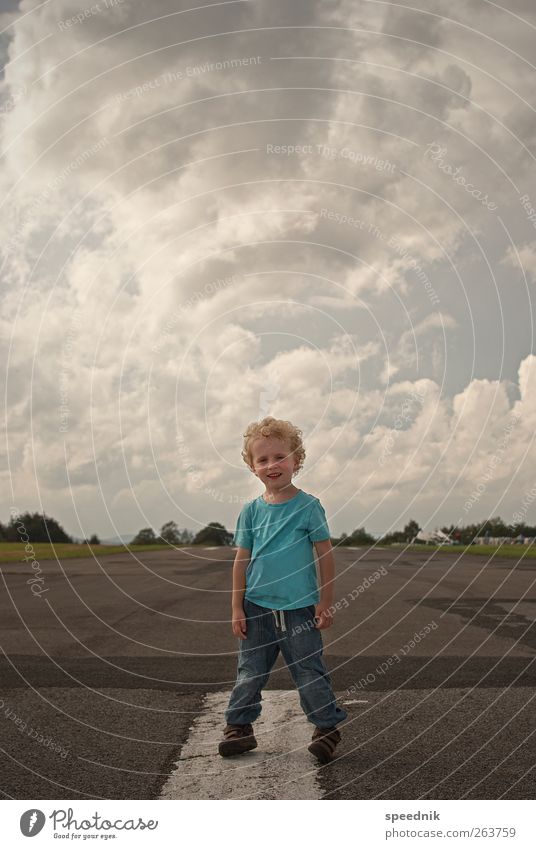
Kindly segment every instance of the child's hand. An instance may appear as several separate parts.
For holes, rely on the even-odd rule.
[[[242,606],[238,608],[233,608],[232,613],[232,630],[234,635],[242,639],[247,639],[246,617]]]
[[[332,625],[333,621],[331,606],[324,602],[321,601],[315,605],[315,627],[320,630],[328,628]]]

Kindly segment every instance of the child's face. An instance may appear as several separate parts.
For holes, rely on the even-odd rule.
[[[259,437],[251,443],[251,453],[254,472],[268,489],[282,489],[291,483],[293,473],[297,466],[297,462],[290,450],[290,445],[285,441],[272,437]]]

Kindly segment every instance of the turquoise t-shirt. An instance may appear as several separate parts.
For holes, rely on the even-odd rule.
[[[318,498],[300,490],[293,498],[278,504],[269,504],[260,496],[244,505],[238,518],[233,543],[238,546],[251,550],[251,559],[246,572],[246,583],[245,598],[254,603],[271,609],[286,610],[305,607],[320,601],[313,547],[313,542],[329,539],[330,535],[325,512]]]

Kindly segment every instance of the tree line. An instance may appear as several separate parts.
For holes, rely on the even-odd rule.
[[[163,525],[158,537],[152,528],[147,528],[140,530],[131,542],[131,545],[167,543],[171,545],[189,544],[194,545],[198,544],[209,545],[231,545],[234,536],[223,525],[217,522],[212,522],[196,534],[186,529],[180,532],[175,522],[171,521]]]
[[[197,533],[185,528],[181,530],[173,520],[163,524],[159,532],[155,532],[153,528],[142,528],[131,541],[129,545],[146,545],[167,544],[172,546],[181,545],[231,545],[235,535],[218,522],[211,522]],[[25,512],[11,518],[8,524],[0,523],[0,542],[21,542],[21,534],[27,535],[32,543],[74,543],[76,542],[55,519],[43,513],[33,512]],[[498,516],[482,522],[476,522],[465,526],[447,525],[440,527],[442,531],[459,544],[470,544],[478,537],[536,537],[536,527],[525,523],[507,524]],[[378,539],[361,527],[348,534],[342,533],[340,537],[332,537],[332,544],[339,546],[368,545],[380,541],[384,544],[412,542],[421,529],[419,523],[412,518],[401,530],[381,535]],[[101,545],[98,535],[94,534],[80,544]]]
[[[76,540],[66,532],[58,521],[44,513],[34,512],[25,512],[11,518],[7,524],[0,522],[0,542],[21,542],[21,537],[28,538],[31,543],[64,543],[77,544]],[[160,544],[177,545],[191,544],[218,545],[230,545],[234,536],[219,523],[213,522],[195,534],[188,529],[180,529],[173,520],[163,524],[158,534],[151,528],[141,529],[129,544],[134,545]],[[78,544],[100,545],[101,541],[97,535],[93,534]]]

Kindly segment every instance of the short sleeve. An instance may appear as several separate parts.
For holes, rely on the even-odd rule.
[[[251,550],[253,546],[253,538],[250,514],[249,503],[244,505],[239,515],[234,536],[233,543],[234,545]]]
[[[330,539],[330,533],[326,516],[324,509],[320,501],[315,498],[309,517],[308,524],[308,531],[309,537],[312,542],[317,542]]]

